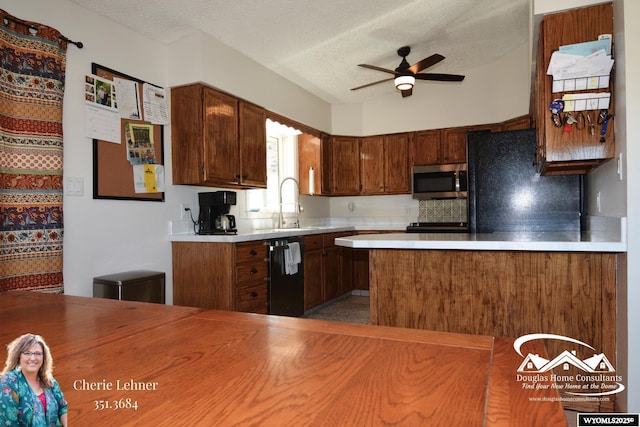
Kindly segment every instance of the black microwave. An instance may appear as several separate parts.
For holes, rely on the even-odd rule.
[[[465,162],[461,164],[449,164],[426,166],[414,166],[412,169],[412,197],[415,199],[437,199],[466,198],[468,185],[467,172],[467,166]]]

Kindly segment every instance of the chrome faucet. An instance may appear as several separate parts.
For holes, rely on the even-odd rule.
[[[298,181],[293,177],[287,177],[280,182],[279,193],[279,215],[278,228],[284,228],[283,203],[282,189],[283,185],[286,181],[291,180],[296,184],[297,190],[297,197],[295,197],[295,219],[294,228],[300,228],[299,215],[303,208],[300,205],[300,186]]]

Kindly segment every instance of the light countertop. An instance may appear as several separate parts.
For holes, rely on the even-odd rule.
[[[342,237],[335,240],[336,245],[359,249],[398,249],[485,250],[550,251],[607,252],[626,252],[626,218],[589,217],[589,232],[565,232],[463,233],[404,233],[405,224],[347,224],[308,226],[300,228],[282,229],[260,229],[240,231],[235,235],[197,235],[192,232],[178,232],[170,233],[170,241],[175,242],[193,242],[234,243],[338,232],[354,232],[353,236]],[[355,235],[357,231],[383,230],[387,233]]]
[[[171,234],[171,242],[196,242],[229,243],[235,243],[258,240],[264,240],[307,235],[349,231],[354,231],[356,227],[350,226],[319,226],[315,227],[310,227],[283,229],[264,229],[241,231],[234,235],[199,235],[192,233],[187,233]]]
[[[363,249],[385,249],[480,250],[554,251],[601,252],[626,252],[626,242],[622,241],[619,236],[612,233],[596,232],[530,232],[502,233],[397,233],[351,236],[335,239],[335,245]]]

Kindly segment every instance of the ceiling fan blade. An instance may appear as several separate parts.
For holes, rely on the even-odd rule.
[[[395,74],[397,73],[395,71],[380,67],[366,64],[357,64],[360,66],[364,68],[366,68],[374,70],[388,73],[396,75]]]
[[[374,85],[385,82],[389,81],[394,80],[395,77],[390,77],[392,78],[389,78],[374,82],[370,83],[360,86],[350,89],[352,90],[356,90],[360,89]]]
[[[406,89],[408,90],[403,90],[401,91],[403,99],[405,97],[411,96],[412,94],[412,89]]]
[[[415,75],[415,78],[418,80],[444,81],[455,82],[463,81],[465,77],[464,75],[447,74],[429,73],[420,73]]]
[[[445,59],[445,57],[439,54],[434,54],[410,66],[408,70],[414,74],[415,74],[423,70],[432,66]]]

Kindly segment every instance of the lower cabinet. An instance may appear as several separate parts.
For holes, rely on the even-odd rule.
[[[268,276],[269,270],[267,246],[263,240],[238,243],[184,242],[172,242],[173,262],[173,305],[268,314]],[[354,282],[353,255],[356,250],[335,245],[335,238],[353,235],[354,231],[309,235],[304,237],[304,309],[308,310],[354,290]]]
[[[210,309],[251,312],[268,314],[268,273],[267,248],[263,241],[250,241],[252,242],[234,243],[172,242],[173,262],[173,305],[189,306]]]
[[[324,302],[323,281],[323,253],[324,251],[322,235],[311,235],[304,237],[304,307],[305,311],[322,304]]]
[[[331,233],[305,236],[304,245],[305,308],[308,310],[349,292],[353,290],[351,249],[335,245],[335,238],[353,235],[352,231],[342,233]]]

